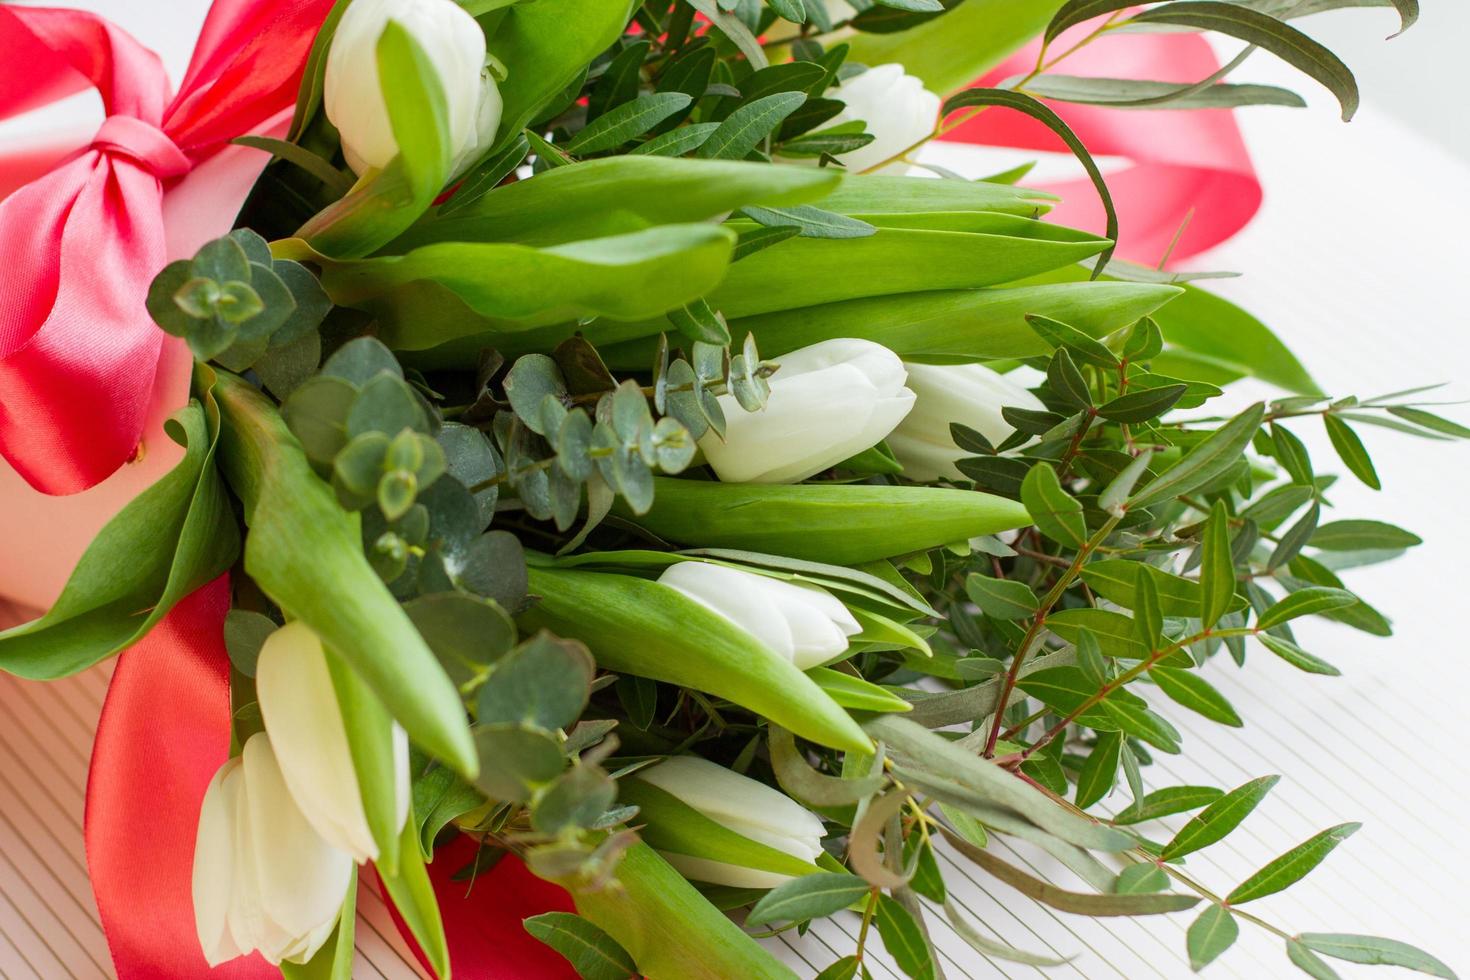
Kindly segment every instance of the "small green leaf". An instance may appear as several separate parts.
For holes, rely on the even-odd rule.
[[[1270,425],[1270,430],[1274,455],[1296,484],[1309,487],[1314,486],[1314,476],[1310,457],[1304,443],[1294,434],[1281,425],[1273,421]]]
[[[1315,532],[1320,515],[1320,505],[1314,502],[1307,512],[1282,535],[1278,544],[1267,561],[1267,569],[1272,571],[1288,563],[1298,556]]]
[[[1083,331],[1055,319],[1031,313],[1025,318],[1028,325],[1053,348],[1065,347],[1085,360],[1102,368],[1117,369],[1120,363],[1116,355],[1102,343]]]
[[[588,699],[595,665],[586,648],[576,641],[560,640],[543,630],[499,662],[479,693],[478,718],[481,723],[521,722],[549,730],[569,727],[580,715]]]
[[[1161,691],[1176,702],[1214,721],[1233,727],[1242,727],[1244,723],[1225,697],[1199,675],[1188,670],[1160,667],[1156,667],[1149,672]]]
[[[1341,671],[1329,663],[1318,658],[1307,652],[1293,642],[1267,633],[1259,633],[1255,637],[1272,652],[1293,666],[1306,672],[1329,676],[1339,676]]]
[[[1251,781],[1229,792],[1212,803],[1186,823],[1161,852],[1161,860],[1171,861],[1220,841],[1235,829],[1254,809],[1280,780],[1280,776],[1266,776]]]
[[[1291,963],[1316,980],[1341,980],[1340,975],[1312,951],[1295,939],[1288,938],[1286,942],[1287,955]]]
[[[1201,618],[1204,629],[1212,629],[1228,609],[1235,594],[1236,578],[1230,543],[1229,517],[1223,502],[1217,501],[1204,528],[1200,574],[1201,587]]]
[[[783,92],[768,96],[740,106],[727,117],[713,134],[699,147],[698,156],[707,159],[742,159],[776,129],[782,121],[806,101],[806,94],[799,92]]]
[[[1063,488],[1051,463],[1041,462],[1032,467],[1022,482],[1020,499],[1041,532],[1058,543],[1071,547],[1079,547],[1087,542],[1088,536],[1082,505]]]
[[[1323,831],[1275,859],[1232,891],[1225,899],[1230,905],[1238,905],[1279,892],[1304,877],[1326,858],[1337,846],[1361,828],[1361,823],[1345,823]]]
[[[1364,484],[1375,490],[1381,489],[1381,484],[1371,459],[1361,440],[1351,427],[1335,415],[1328,413],[1323,416],[1324,421],[1331,444],[1339,457],[1353,474]]]
[[[770,891],[756,903],[746,919],[746,926],[753,927],[783,922],[799,922],[828,916],[865,897],[873,888],[864,879],[849,874],[821,873],[793,878]]]
[[[1165,414],[1184,396],[1188,389],[1186,384],[1178,384],[1127,393],[1111,400],[1098,408],[1098,414],[1111,421],[1123,423],[1141,423],[1151,421]]]
[[[530,917],[523,921],[524,929],[534,937],[554,949],[569,962],[583,980],[628,980],[639,975],[633,959],[614,939],[593,923],[573,913],[554,911]]]
[[[1160,892],[1168,887],[1170,879],[1163,869],[1156,865],[1142,862],[1130,865],[1118,874],[1113,891],[1118,894],[1148,894]]]
[[[1391,414],[1435,432],[1463,439],[1470,439],[1470,428],[1419,409],[1403,406],[1392,406],[1387,409]]]
[[[966,593],[986,615],[1003,620],[1016,620],[1035,615],[1039,607],[1039,601],[1032,590],[1023,582],[991,578],[977,573],[973,573],[967,576],[965,584]]]
[[[1454,980],[1456,975],[1450,967],[1424,951],[1405,943],[1391,939],[1364,935],[1316,933],[1303,933],[1295,938],[1304,946],[1316,952],[1354,963],[1399,966],[1448,980]]]
[[[595,119],[573,137],[563,148],[572,155],[584,155],[611,150],[650,130],[666,119],[687,108],[693,102],[689,95],[677,91],[644,95],[624,103]]]
[[[1113,822],[1120,825],[1135,824],[1206,806],[1223,797],[1223,791],[1212,787],[1196,786],[1166,787],[1148,794],[1114,817]]]
[[[1265,404],[1257,403],[1234,417],[1197,445],[1175,465],[1158,476],[1135,495],[1128,503],[1129,509],[1139,509],[1169,498],[1189,493],[1213,480],[1235,465],[1259,428],[1265,413]]]
[[[1314,586],[1291,593],[1261,614],[1256,625],[1259,630],[1267,630],[1293,619],[1337,609],[1356,603],[1357,599],[1353,594],[1342,589]]]
[[[933,980],[937,974],[928,944],[920,924],[900,903],[886,894],[879,897],[875,921],[885,948],[903,972],[913,980]]]
[[[1214,961],[1235,942],[1239,934],[1239,926],[1229,909],[1219,904],[1212,904],[1204,910],[1187,930],[1186,943],[1191,969],[1197,972]]]
[[[1158,648],[1163,628],[1163,616],[1154,577],[1140,567],[1136,580],[1134,619],[1135,636],[1145,648],[1151,652]]]
[[[776,228],[795,227],[800,237],[822,239],[845,239],[869,237],[877,233],[877,228],[867,221],[808,205],[799,205],[788,207],[766,207],[748,206],[742,209],[743,214],[765,227]]]
[[[1116,732],[1099,733],[1097,742],[1078,776],[1076,792],[1076,805],[1082,809],[1086,809],[1105,797],[1115,784],[1120,751],[1123,739],[1121,734]]]
[[[1422,539],[1411,532],[1387,523],[1369,520],[1342,520],[1317,527],[1308,542],[1312,547],[1328,551],[1399,550],[1422,545]]]

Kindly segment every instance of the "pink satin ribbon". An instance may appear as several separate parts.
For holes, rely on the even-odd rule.
[[[0,265],[10,282],[28,284],[0,295],[0,453],[33,487],[50,494],[79,492],[101,481],[135,454],[141,438],[164,334],[150,320],[143,303],[150,280],[164,264],[166,243],[162,211],[165,186],[217,152],[229,139],[251,131],[294,101],[305,57],[328,0],[247,0],[214,5],[180,92],[170,99],[168,79],[157,56],[101,17],[75,10],[0,6],[0,118],[9,117],[90,87],[99,91],[107,117],[89,146],[0,201]]]
[[[1118,256],[1145,265],[1157,265],[1188,218],[1188,225],[1171,253],[1171,262],[1194,256],[1228,239],[1248,223],[1261,204],[1262,190],[1231,110],[1128,110],[1050,102],[1094,155],[1126,157],[1128,166],[1106,174],[1121,224]],[[1210,76],[1220,65],[1207,41],[1195,34],[1112,34],[1095,41],[1055,66],[1055,73],[1153,80],[1192,84]],[[1049,129],[1019,112],[987,111],[947,136],[947,140],[1034,150],[1070,152]],[[1041,185],[1064,199],[1049,217],[1059,223],[1102,233],[1105,214],[1089,181],[1081,179]],[[1029,70],[1036,62],[1035,44],[1011,58],[975,84],[988,87]],[[1066,35],[1053,46],[1057,52],[1067,48]]]

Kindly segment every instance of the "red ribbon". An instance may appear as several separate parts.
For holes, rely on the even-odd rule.
[[[90,13],[60,9],[0,6],[0,118],[12,116],[89,87],[99,91],[107,117],[89,147],[0,201],[0,269],[29,288],[7,290],[0,302],[0,453],[33,487],[50,494],[78,492],[99,482],[136,454],[164,336],[147,315],[143,302],[149,283],[165,262],[164,186],[216,153],[228,140],[260,125],[294,100],[306,56],[329,0],[243,0],[214,4],[180,92],[170,99],[168,79],[157,56],[112,24]]]
[[[1154,266],[1165,254],[1182,226],[1185,230],[1170,254],[1175,261],[1200,253],[1230,238],[1250,221],[1262,202],[1262,190],[1231,110],[1126,110],[1050,102],[1094,155],[1126,157],[1129,166],[1106,176],[1120,220],[1119,257]],[[1206,39],[1194,34],[1111,34],[1068,56],[1055,70],[1064,74],[1134,78],[1192,84],[1212,75],[1220,65]],[[1045,151],[1069,152],[1051,130],[1021,113],[986,111],[945,139]],[[1041,185],[1064,198],[1048,217],[1060,223],[1102,233],[1105,214],[1089,181],[1081,179]],[[1011,58],[975,84],[989,87],[1030,69],[1036,62],[1035,44]],[[1067,35],[1054,48],[1066,49]]]

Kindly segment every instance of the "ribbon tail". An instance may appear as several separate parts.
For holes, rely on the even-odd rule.
[[[1174,263],[1222,243],[1246,225],[1261,205],[1262,190],[1233,113],[1227,109],[1181,110],[1132,110],[1049,101],[1094,156],[1122,157],[1128,164],[1106,175],[1120,221],[1119,257],[1153,267],[1167,254]],[[1097,41],[1067,58],[1056,70],[1063,73],[1169,81],[1184,87],[1212,75],[1220,65],[1208,43],[1196,34],[1116,34]],[[990,111],[945,136],[945,140],[1035,150],[1068,152],[1055,135],[1040,123],[1016,113]],[[1080,180],[1039,185],[1064,199],[1050,214],[1051,220],[1101,233],[1105,215],[1089,182]],[[979,80],[976,85],[993,86],[1036,63],[1034,43]]]
[[[506,855],[493,868],[478,875],[473,882],[451,880],[458,871],[474,861],[478,844],[463,834],[449,844],[437,850],[434,861],[427,866],[445,928],[453,980],[576,980],[578,974],[564,958],[531,936],[521,924],[524,918],[551,911],[575,912],[569,893],[536,877],[514,856]],[[427,976],[434,976],[427,960],[384,889],[379,886],[394,923]]]
[[[228,755],[230,724],[229,666],[221,635],[230,597],[228,578],[223,576],[186,597],[144,639],[120,655],[102,710],[91,760],[86,799],[85,834],[89,873],[119,980],[197,980],[205,975],[230,980],[269,980],[280,975],[258,956],[232,961],[210,972],[196,936],[192,897],[192,869],[199,812],[207,784]]]

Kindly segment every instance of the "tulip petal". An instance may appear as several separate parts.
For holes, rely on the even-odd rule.
[[[691,756],[675,756],[639,772],[639,778],[664,790],[723,826],[785,852],[811,860],[820,853],[820,841],[826,832],[820,818],[777,790],[702,758]]]
[[[235,860],[235,816],[238,810],[242,778],[239,758],[229,760],[218,770],[207,788],[201,808],[193,863],[192,890],[196,929],[206,961],[212,967],[245,954],[236,942],[228,922],[233,890],[237,887]]]
[[[760,583],[752,580],[761,577],[725,566],[693,561],[673,564],[659,577],[659,582],[678,591],[726,619],[754,637],[770,650],[788,659],[793,657],[795,651],[790,626],[770,605],[767,597],[760,589]]]
[[[950,433],[950,423],[957,422],[981,433],[994,444],[1009,438],[1014,428],[1002,417],[1001,409],[1009,407],[1040,411],[1046,406],[1026,388],[980,364],[950,365],[908,364],[908,386],[917,396],[916,404],[889,437],[888,444],[910,478],[927,482],[938,478],[965,479],[953,462],[970,454],[959,449]]]
[[[288,790],[268,735],[260,732],[249,739],[243,751],[244,799],[248,813],[249,860],[253,861],[262,927],[256,937],[261,954],[276,964],[288,954],[309,958],[316,948],[303,948],[297,940],[319,935],[323,943],[331,929],[323,930],[323,925],[335,922],[353,875],[353,858],[324,841],[302,814]]]
[[[848,648],[847,636],[861,632],[861,627],[839,600],[819,587],[787,582],[767,577],[763,584],[772,602],[787,622],[793,638],[795,666],[803,670],[825,663]]]
[[[320,639],[309,627],[297,620],[272,633],[262,647],[257,667],[256,685],[262,716],[287,786],[300,809],[321,837],[361,862],[375,859],[378,852],[364,810],[343,720]]]

